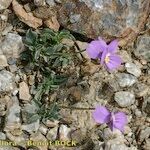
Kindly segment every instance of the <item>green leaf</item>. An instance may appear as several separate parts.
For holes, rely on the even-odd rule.
[[[52,85],[51,83],[50,87],[54,89],[56,89],[60,86],[56,85]]]
[[[30,29],[29,29],[26,34],[25,44],[26,43],[28,45],[34,45],[38,37],[38,34]]]
[[[65,58],[64,57],[62,64],[62,66],[66,67],[69,63],[69,59]]]
[[[38,88],[37,92],[34,97],[35,100],[40,100],[42,96],[43,92],[43,88],[41,84]]]
[[[59,110],[60,110],[56,103],[53,103],[50,107],[50,108],[45,111],[45,119],[55,120],[60,118]]]
[[[34,60],[38,60],[40,56],[41,50],[39,49],[38,48],[35,52],[34,56]]]
[[[47,63],[48,63],[49,59],[49,57],[45,56],[43,56],[44,61]]]
[[[55,49],[52,47],[48,47],[44,50],[46,51],[46,55],[52,55],[54,53]]]
[[[51,40],[54,38],[55,38],[56,34],[57,33],[52,30],[48,28],[45,28],[41,33],[41,38],[44,43],[48,40],[52,39]]]
[[[30,55],[29,51],[23,51],[21,54],[21,60],[29,62],[31,56]]]
[[[56,44],[53,48],[55,53],[56,52],[60,52],[62,50],[63,46],[63,44],[61,43],[57,45]]]
[[[61,66],[61,62],[59,58],[56,58],[56,59],[53,64],[53,67],[60,67]]]
[[[32,115],[29,119],[28,122],[28,123],[32,123],[37,121],[37,120],[42,118],[37,114]]]
[[[58,85],[63,83],[67,81],[67,77],[59,75],[58,75],[53,79],[54,83],[58,84]]]
[[[75,40],[74,36],[71,34],[70,33],[70,32],[66,30],[62,30],[58,35],[58,41],[60,41],[64,38],[66,38],[70,39]]]

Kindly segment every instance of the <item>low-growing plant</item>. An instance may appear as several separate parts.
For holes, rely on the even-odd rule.
[[[23,52],[21,56],[22,60],[28,62],[28,65],[32,67],[34,71],[40,72],[42,76],[42,82],[37,82],[36,90],[36,94],[34,96],[33,100],[37,103],[39,107],[39,111],[37,112],[36,116],[31,117],[31,121],[33,117],[36,118],[45,119],[49,118],[50,119],[55,118],[53,119],[59,118],[58,108],[55,103],[54,103],[48,107],[45,107],[45,105],[42,101],[43,97],[56,89],[67,80],[67,75],[63,74],[61,70],[64,66],[68,66],[72,60],[72,56],[71,51],[68,51],[69,47],[61,42],[64,38],[70,39],[74,40],[74,38],[70,33],[69,31],[63,30],[59,32],[56,32],[50,29],[45,28],[47,29],[44,29],[38,33],[34,31],[30,30],[27,31],[26,36],[24,41],[25,45],[27,48],[27,50]]]
[[[48,95],[50,91],[53,91],[59,88],[60,85],[67,81],[67,77],[66,77],[62,75],[55,75],[54,73],[50,73],[49,77],[47,76],[48,77],[44,77],[43,82],[38,84],[36,91],[37,91],[34,97],[34,99],[39,105],[43,105],[42,104],[41,100],[43,95]]]
[[[71,39],[74,40],[74,37],[68,31],[64,30],[59,32],[54,32],[53,30],[47,29],[45,29],[39,33],[39,34],[31,30],[28,30],[26,37],[24,42],[28,50],[23,53],[22,54],[22,59],[29,62],[34,68],[34,69],[42,71],[42,73],[48,73],[52,70],[57,71],[63,66],[64,66],[68,65],[71,60],[71,54],[68,50],[67,52],[68,46],[66,45],[61,43],[62,39],[65,38]]]
[[[48,107],[47,108],[44,104],[40,106],[39,104],[38,106],[36,102],[35,104],[35,106],[36,104],[38,109],[36,113],[32,114],[28,114],[28,118],[27,122],[30,123],[32,123],[38,120],[38,119],[43,122],[47,122],[45,121],[48,120],[48,119],[54,121],[52,120],[57,120],[61,118],[61,116],[59,112],[60,110],[56,102],[54,102]]]

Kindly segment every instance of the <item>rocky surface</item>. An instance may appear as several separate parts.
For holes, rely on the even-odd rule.
[[[4,92],[13,90],[14,81],[14,77],[12,73],[8,71],[4,70],[0,71],[0,92]]]
[[[116,93],[115,92],[115,97],[114,98],[116,102],[117,102],[119,106],[123,107],[127,107],[131,105],[135,102],[135,98],[134,93],[129,92],[125,91],[121,91]]]
[[[146,127],[148,128],[142,130],[140,134],[140,141],[144,141],[143,140],[148,138],[150,135],[150,127]]]
[[[1,67],[5,67],[9,65],[7,63],[7,59],[3,54],[1,55],[0,56],[0,65]]]
[[[17,98],[15,96],[12,100],[12,106],[10,106],[8,115],[6,119],[6,122],[5,131],[14,131],[15,129],[19,129],[21,126],[20,113],[21,107],[19,106],[19,102]]]
[[[132,63],[126,63],[125,65],[127,72],[132,74],[137,77],[139,77],[141,75],[141,71],[139,67],[136,65]]]
[[[148,49],[149,49],[150,45],[150,37],[148,36],[141,36],[143,37],[139,37],[137,43],[137,47],[134,52],[136,56],[140,57],[144,57],[144,59],[146,59],[149,63],[150,61],[150,53]]]
[[[21,82],[19,85],[19,97],[21,100],[28,101],[30,100],[31,96],[29,92],[29,88],[27,84],[25,82]]]
[[[8,8],[12,1],[13,0],[1,0],[0,3],[0,10],[4,10],[4,9]]]
[[[46,0],[46,3],[50,6],[54,6],[55,5],[55,1],[53,0]]]
[[[25,125],[23,124],[21,128],[23,128],[21,129],[30,133],[35,132],[37,132],[39,128],[39,120],[37,120],[37,121],[30,124]]]
[[[0,49],[7,58],[11,57],[18,58],[20,53],[23,51],[23,47],[24,47],[22,40],[22,37],[17,34],[13,33],[8,33],[5,38],[3,42],[1,43],[0,44]]]
[[[15,14],[19,17],[21,21],[34,28],[40,27],[42,24],[42,20],[38,18],[34,17],[32,13],[28,13],[24,10],[23,6],[19,4],[16,0],[13,0],[13,3],[12,3]]]
[[[119,73],[121,74],[117,74],[117,80],[120,86],[123,87],[129,87],[133,85],[135,82],[136,84],[137,78],[132,75],[124,73]]]
[[[1,0],[0,3],[0,93],[0,140],[15,142],[17,146],[12,145],[8,146],[0,146],[0,150],[20,150],[24,149],[33,150],[39,149],[40,150],[85,150],[89,149],[96,150],[150,150],[150,81],[150,22],[148,17],[150,12],[150,0],[145,0],[141,1],[137,0],[132,1],[122,0],[25,0],[18,1],[16,0]],[[24,40],[27,29],[35,28],[35,32],[39,33],[39,29],[43,29],[45,26],[57,31],[63,28],[71,30],[77,40],[73,40],[66,38],[61,39],[61,43],[70,48],[69,50],[75,52],[76,59],[71,68],[71,72],[69,79],[63,87],[49,94],[45,92],[42,101],[48,108],[51,103],[56,100],[60,110],[61,119],[41,119],[44,109],[39,113],[40,107],[33,99],[37,93],[36,88],[38,83],[41,83],[42,75],[37,71],[33,70],[32,66],[27,66],[20,59],[21,53],[26,50]],[[116,38],[119,40],[119,48],[118,53],[121,57],[123,61],[122,65],[117,71],[110,73],[96,61],[90,60],[85,50],[91,38],[97,38],[100,36],[108,42]],[[125,112],[128,118],[128,123],[125,127],[125,132],[120,132],[119,130],[111,131],[106,124],[97,125],[92,117],[93,110],[97,104],[105,106],[112,110]],[[27,145],[28,140],[36,142],[43,142],[61,140],[61,141],[72,140],[76,142],[76,146],[68,147],[60,145],[35,145],[34,147]],[[66,71],[64,68],[60,71]],[[76,32],[81,34],[74,34]]]
[[[149,7],[150,3],[149,0],[143,2],[139,1],[124,1],[120,0],[116,1],[106,0],[107,1],[99,0],[81,0],[73,1],[67,0],[69,1],[62,1],[62,5],[60,10],[58,13],[59,20],[62,25],[74,31],[88,35],[88,37],[96,38],[101,35],[103,37],[107,38],[107,39],[111,38],[115,36],[116,37],[124,38],[125,39],[121,40],[120,44],[127,44],[128,41],[132,39],[132,40],[137,36],[137,32],[138,32],[142,31],[144,26],[142,25],[146,24],[148,15],[149,13]],[[76,21],[72,21],[72,16],[76,16]],[[70,23],[67,21],[71,19]],[[71,16],[69,15],[67,14],[71,14]]]
[[[53,127],[55,128],[50,129],[48,132],[46,136],[48,140],[53,141],[55,141],[57,137],[58,127]]]
[[[34,4],[37,6],[42,6],[46,5],[46,4],[45,0],[34,0]]]
[[[0,41],[0,67],[4,67],[8,66],[8,64],[7,59],[10,58],[18,58],[21,52],[23,51],[24,47],[22,40],[22,37],[17,34],[13,33],[8,33],[5,38],[1,43]],[[6,33],[6,30],[4,30],[3,33],[3,35],[5,31]]]

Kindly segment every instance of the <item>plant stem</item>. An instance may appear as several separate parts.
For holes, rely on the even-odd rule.
[[[94,110],[96,108],[87,108],[75,107],[62,106],[59,106],[59,108],[65,109],[69,109],[82,110]]]
[[[75,52],[76,53],[81,53],[87,50],[81,50],[83,51]]]

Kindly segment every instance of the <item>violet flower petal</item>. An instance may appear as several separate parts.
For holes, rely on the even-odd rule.
[[[118,112],[114,114],[114,118],[112,122],[113,122],[113,128],[116,128],[123,132],[124,131],[124,127],[127,123],[127,117],[125,113],[121,112]]]
[[[121,58],[117,55],[115,54],[111,55],[110,54],[109,59],[110,59],[108,63],[106,63],[107,68],[109,71],[113,71],[114,70],[120,66],[122,62]]]
[[[118,41],[117,40],[113,40],[108,46],[108,51],[111,53],[115,53],[117,51],[118,45]]]
[[[113,124],[113,121],[108,122],[107,124],[111,130],[112,131],[114,131],[115,128]]]
[[[95,122],[103,124],[101,123],[108,123],[110,120],[111,114],[106,108],[106,107],[101,106],[97,106],[94,111],[92,115],[95,121]]]
[[[90,58],[96,59],[102,51],[106,50],[106,46],[107,46],[105,42],[106,41],[100,40],[95,40],[90,43],[89,44],[86,50]]]
[[[108,53],[108,51],[106,49],[105,51],[103,51],[101,56],[100,58],[99,56],[100,60],[101,65],[104,65],[106,56]]]
[[[106,50],[107,46],[108,47],[107,43],[103,40],[102,39],[101,37],[98,37],[98,39],[101,44],[101,48],[103,51]]]

